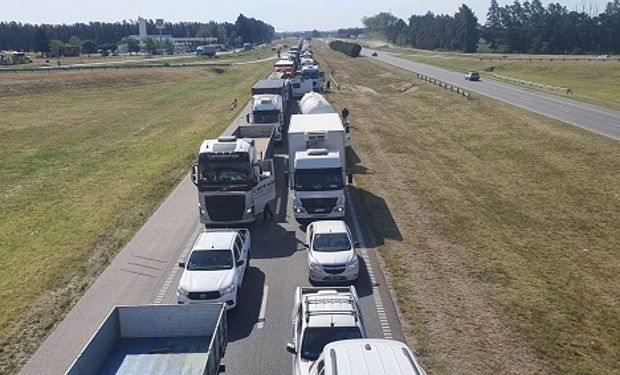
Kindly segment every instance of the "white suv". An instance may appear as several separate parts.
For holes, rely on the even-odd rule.
[[[337,221],[317,221],[313,222],[307,227],[306,240],[306,245],[308,248],[309,279],[314,282],[342,282],[353,281],[357,279],[359,275],[359,263],[355,248],[358,243],[353,243],[349,228],[344,221]]]
[[[177,292],[177,300],[179,304],[186,304],[206,302],[225,302],[228,310],[237,307],[237,298],[246,270],[249,266],[251,241],[249,231],[245,229],[232,230],[226,229],[223,230],[206,230],[199,235],[190,253],[187,262],[178,263],[184,270],[180,280]]]
[[[346,287],[297,287],[293,315],[293,342],[287,343],[287,351],[295,355],[293,370],[293,375],[304,375],[308,374],[313,364],[321,354],[325,346],[332,342],[343,340],[365,338],[366,336],[357,294],[353,286]]]

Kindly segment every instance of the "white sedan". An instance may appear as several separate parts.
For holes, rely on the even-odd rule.
[[[306,243],[308,251],[309,280],[315,282],[344,282],[353,281],[357,279],[359,275],[359,264],[358,257],[355,251],[356,244],[353,243],[349,228],[344,221],[317,221],[313,222],[308,226],[306,236],[307,236]]]

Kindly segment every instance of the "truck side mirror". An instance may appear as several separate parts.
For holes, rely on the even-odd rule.
[[[178,265],[180,268],[185,268],[185,264],[186,266],[185,262],[179,262]]]
[[[191,177],[193,184],[197,186],[198,184],[198,168],[197,164],[194,164],[192,168]]]
[[[248,114],[250,113],[246,114],[246,122],[249,123],[250,123],[250,114]]]
[[[286,349],[289,353],[293,354],[297,354],[296,353],[295,345],[293,343],[289,342],[287,345]]]
[[[347,177],[348,184],[352,184],[353,182],[353,178],[352,174],[348,174]]]
[[[220,364],[219,368],[218,373],[224,373],[226,370],[226,366],[224,364]]]

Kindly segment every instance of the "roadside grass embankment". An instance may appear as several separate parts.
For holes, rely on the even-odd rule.
[[[334,71],[342,89],[326,95],[337,108],[349,107],[353,133],[355,191],[363,206],[362,215],[373,237],[371,242],[382,260],[409,342],[432,374],[620,374],[620,194],[620,150],[618,142],[478,95],[470,101],[416,79],[415,75],[368,58],[350,59],[318,43],[315,48],[323,70]]]
[[[15,373],[103,269],[155,209],[159,203],[187,172],[202,139],[220,134],[243,106],[230,112],[232,98],[247,98],[250,87],[266,73],[270,62],[224,68],[149,69],[87,72],[43,72],[0,75],[0,193],[0,298],[3,302],[0,306],[0,374]]]

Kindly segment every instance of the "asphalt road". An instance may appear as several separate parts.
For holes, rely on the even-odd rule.
[[[184,258],[202,227],[198,222],[197,191],[187,175],[113,261],[22,369],[22,374],[63,374],[106,316],[113,306],[123,304],[176,303],[176,290],[181,272],[176,263]],[[278,197],[274,222],[263,223],[259,221],[252,228],[252,259],[240,297],[238,311],[229,315],[229,343],[224,360],[227,374],[241,375],[268,374],[292,374],[292,355],[286,352],[286,343],[292,339],[292,309],[295,287],[309,285],[306,255],[303,245],[305,234],[294,219],[287,187],[283,178],[277,178]],[[374,253],[365,247],[363,223],[352,208],[348,210],[346,219],[354,235],[361,245],[361,277],[355,284],[359,294],[367,331],[370,337],[403,339],[401,328]],[[276,176],[283,176],[285,148],[279,147],[275,155]],[[248,106],[224,133],[231,133],[238,121],[244,121]],[[349,208],[356,197],[355,187],[348,189]],[[196,140],[196,150],[201,141]]]
[[[460,87],[464,89],[508,103],[588,130],[620,141],[620,112],[610,109],[562,97],[530,90],[493,80],[483,80],[475,82],[465,81],[463,72],[456,72],[433,66],[404,59],[387,52],[377,51],[378,57],[370,57],[374,50],[364,48],[361,54],[412,72],[423,74]]]

